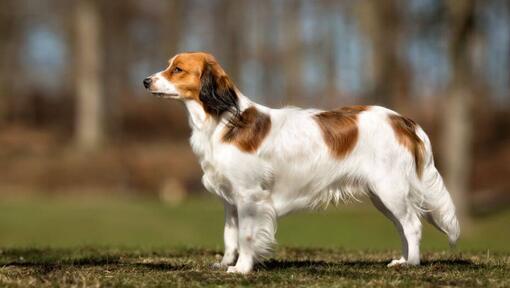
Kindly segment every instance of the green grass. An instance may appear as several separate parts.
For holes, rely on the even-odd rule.
[[[218,200],[204,197],[187,201],[181,205],[172,207],[153,200],[100,198],[2,199],[0,205],[0,286],[132,286],[262,286],[285,287],[308,286],[340,287],[393,286],[405,287],[426,286],[450,286],[509,287],[510,253],[509,211],[472,221],[470,228],[465,230],[456,250],[449,251],[446,238],[427,224],[424,231],[422,246],[423,265],[419,267],[389,269],[384,265],[392,258],[398,256],[400,245],[393,225],[368,204],[345,205],[313,213],[300,213],[280,219],[277,237],[279,243],[275,256],[250,276],[238,276],[212,270],[210,266],[221,253],[223,211]]]

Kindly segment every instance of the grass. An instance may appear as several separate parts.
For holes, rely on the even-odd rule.
[[[339,249],[307,249],[288,248],[279,250],[273,259],[258,267],[256,272],[246,276],[229,274],[211,269],[210,265],[218,258],[217,251],[205,249],[173,249],[150,251],[141,250],[97,249],[6,249],[0,255],[0,285],[18,287],[87,286],[162,287],[174,286],[187,287],[220,286],[289,287],[379,287],[383,286],[400,287],[415,287],[419,286],[432,287],[442,286],[481,287],[508,287],[510,283],[508,276],[510,260],[508,255],[486,255],[474,253],[468,253],[454,256],[438,252],[425,254],[423,265],[419,267],[395,268],[386,268],[386,261],[393,253],[385,252],[375,252],[347,251]]]
[[[24,287],[57,286],[164,286],[198,287],[203,286],[260,286],[283,287],[309,286],[324,287],[377,287],[381,286],[414,287],[451,286],[510,287],[508,273],[510,266],[510,233],[507,228],[510,218],[510,210],[489,217],[473,220],[469,229],[465,229],[458,247],[453,251],[448,250],[446,238],[426,224],[422,249],[423,266],[417,267],[388,269],[385,264],[399,253],[399,243],[396,232],[389,221],[367,204],[343,205],[339,208],[313,213],[301,213],[280,219],[277,238],[279,245],[273,258],[258,267],[256,273],[246,276],[231,275],[209,268],[221,254],[223,212],[218,200],[207,198],[193,199],[173,208],[157,201],[134,199],[46,198],[32,199],[1,199],[0,208],[0,286]]]

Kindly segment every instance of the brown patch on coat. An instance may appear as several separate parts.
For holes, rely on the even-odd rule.
[[[390,115],[389,117],[390,123],[395,133],[396,138],[400,144],[407,148],[414,157],[415,166],[416,172],[419,178],[422,176],[424,167],[424,155],[425,149],[423,141],[420,139],[416,133],[417,125],[414,121],[408,118],[398,115]]]
[[[339,110],[343,112],[356,113],[360,113],[368,110],[369,107],[368,106],[360,105],[355,105],[353,106],[341,107]]]
[[[315,119],[321,129],[324,140],[331,152],[337,159],[341,159],[351,152],[357,143],[358,135],[357,117],[359,113],[367,110],[368,106],[348,106],[350,107],[345,107],[335,110],[322,112],[314,116]]]
[[[225,132],[222,138],[223,142],[227,143],[231,143],[237,146],[242,151],[252,153],[258,149],[269,132],[271,127],[271,120],[268,115],[259,111],[254,107],[249,107],[242,112],[238,120],[228,124]]]

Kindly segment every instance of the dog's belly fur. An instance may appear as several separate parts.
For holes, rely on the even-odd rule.
[[[329,169],[329,167],[318,167],[313,171],[308,171],[311,169],[303,169],[299,173],[287,171],[278,171],[275,166],[269,166],[273,173],[259,178],[261,185],[259,193],[262,197],[269,196],[277,215],[282,216],[297,210],[319,208],[327,206],[330,202],[336,203],[350,199],[356,199],[360,196],[366,194],[368,190],[366,182],[359,176],[347,173],[343,173],[341,168],[337,169],[338,172],[331,175],[321,172]],[[216,167],[207,163],[202,180],[202,181],[207,190],[215,194],[230,204],[235,205],[236,192],[233,188],[235,184]]]

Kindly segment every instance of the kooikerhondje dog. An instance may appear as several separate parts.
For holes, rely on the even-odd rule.
[[[225,252],[222,260],[215,267],[224,267],[228,272],[247,273],[251,271],[255,262],[268,255],[275,241],[276,221],[278,217],[299,209],[311,208],[367,194],[376,207],[393,221],[401,235],[403,255],[387,265],[416,265],[420,264],[419,245],[421,234],[421,216],[425,216],[454,243],[458,238],[460,230],[451,198],[434,164],[430,142],[426,134],[415,122],[388,109],[376,106],[352,106],[329,111],[293,108],[272,109],[253,102],[240,92],[212,55],[200,52],[178,54],[170,60],[168,68],[145,79],[144,86],[152,93],[164,98],[178,99],[184,103],[189,113],[189,121],[192,128],[191,144],[200,161],[204,174],[202,179],[205,187],[224,201],[225,221],[224,236]]]

